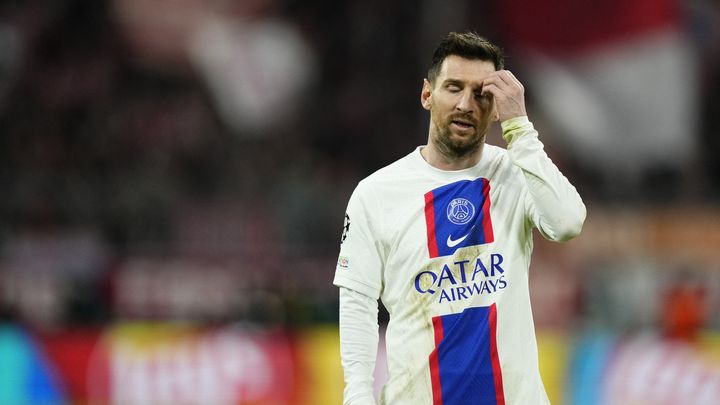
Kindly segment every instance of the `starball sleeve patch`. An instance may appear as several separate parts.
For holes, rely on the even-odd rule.
[[[350,218],[348,214],[346,213],[344,218],[343,231],[342,231],[340,243],[342,244],[346,239],[348,235],[350,228]]]
[[[486,244],[494,241],[494,237],[490,215],[490,185],[488,179],[480,178],[473,181],[467,180],[450,183],[427,192],[424,196],[425,200],[425,213],[428,250],[430,258],[453,255],[458,248]]]

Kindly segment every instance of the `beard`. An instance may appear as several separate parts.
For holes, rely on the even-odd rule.
[[[478,123],[471,118],[464,115],[453,115],[445,118],[434,117],[434,123],[436,136],[431,140],[441,152],[441,153],[449,157],[456,158],[460,158],[472,154],[478,150],[484,141],[486,131],[482,132],[478,127]],[[473,123],[473,131],[465,135],[459,135],[454,133],[451,128],[452,121],[458,117]]]

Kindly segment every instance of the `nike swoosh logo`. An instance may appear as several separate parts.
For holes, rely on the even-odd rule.
[[[469,233],[462,237],[455,240],[452,239],[452,235],[449,235],[446,242],[447,246],[451,248],[456,246],[465,240],[469,235]]]
[[[472,232],[475,227],[475,225],[473,225],[470,229],[468,233],[460,238],[459,238],[455,240],[452,239],[452,235],[448,235],[448,237],[446,243],[449,248],[452,248],[456,246],[465,240]]]

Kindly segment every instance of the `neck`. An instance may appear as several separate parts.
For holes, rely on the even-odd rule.
[[[423,147],[420,152],[422,156],[426,161],[430,165],[441,170],[452,171],[467,169],[476,165],[480,160],[484,146],[484,142],[480,142],[476,149],[460,156],[453,154],[449,151],[444,151],[429,139],[427,146]]]

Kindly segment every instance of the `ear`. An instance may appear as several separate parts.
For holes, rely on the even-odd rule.
[[[421,94],[420,100],[423,108],[429,111],[431,108],[432,84],[426,79],[424,79]]]

